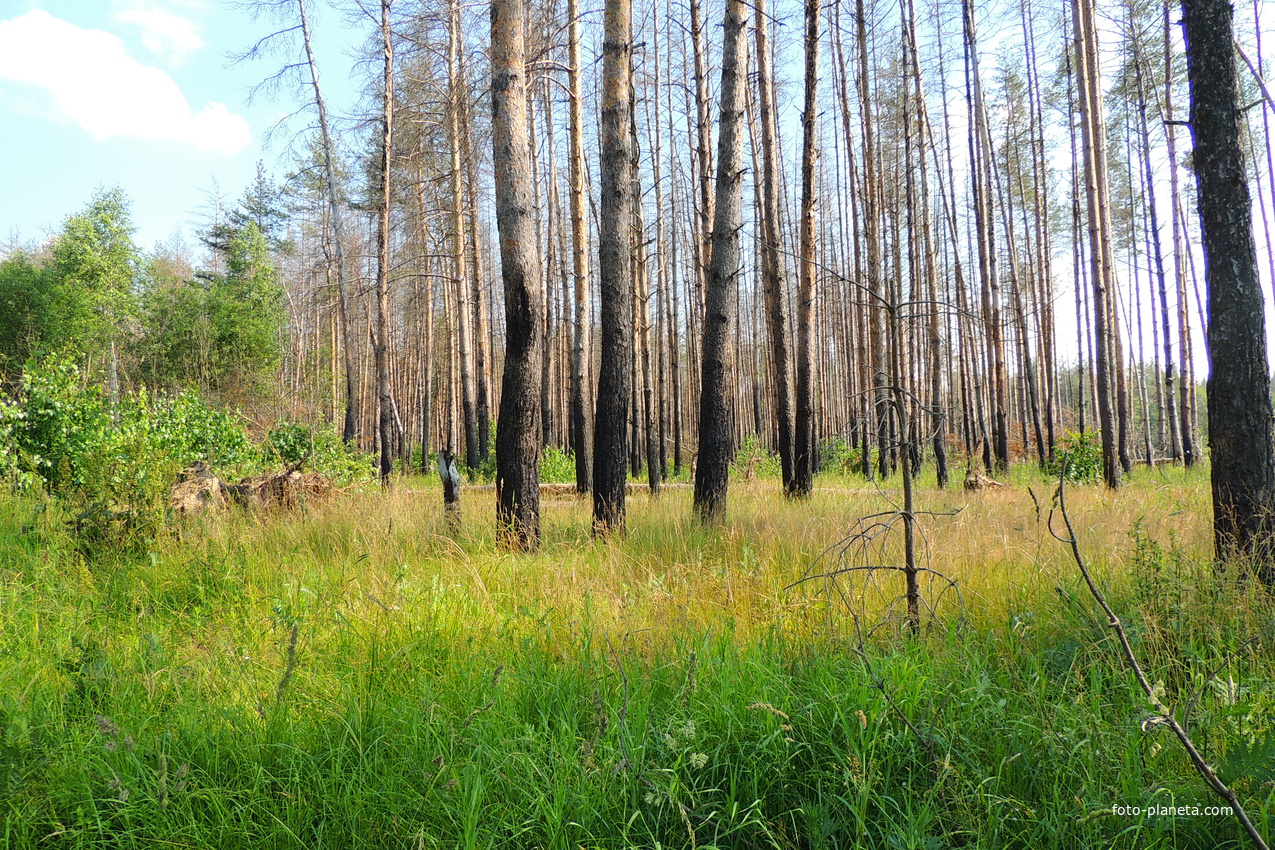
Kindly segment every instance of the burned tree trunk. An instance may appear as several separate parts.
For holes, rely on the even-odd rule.
[[[571,401],[577,492],[584,494],[592,490],[592,443],[593,437],[588,384],[590,341],[589,276],[584,183],[582,66],[579,0],[568,0],[567,6],[569,42],[568,82],[570,105],[569,146],[570,217],[572,232],[573,301],[574,305],[571,370]]]
[[[388,342],[388,294],[390,215],[392,200],[391,173],[393,147],[394,65],[394,52],[389,18],[390,0],[381,0],[381,26],[383,57],[383,104],[380,161],[380,207],[378,219],[377,244],[378,251],[376,288],[377,308],[375,348],[376,381],[379,406],[379,474],[383,484],[388,482],[394,456],[395,439],[397,435],[395,409],[390,380]]]
[[[633,387],[631,213],[632,142],[629,124],[630,104],[631,0],[607,0],[604,15],[601,150],[601,208],[599,216],[599,267],[602,343],[595,425],[593,522],[596,533],[624,529],[628,450],[628,412]]]
[[[783,253],[781,249],[780,191],[777,156],[778,146],[774,108],[774,85],[768,31],[771,24],[766,8],[766,0],[755,0],[755,35],[758,75],[758,116],[761,136],[762,184],[761,236],[762,276],[767,322],[773,355],[772,366],[775,394],[778,446],[781,463],[782,486],[787,495],[795,493],[793,426],[791,343],[787,312]]]
[[[812,493],[815,462],[815,420],[813,368],[813,320],[815,293],[815,243],[814,225],[817,92],[820,0],[805,0],[805,81],[801,172],[800,263],[796,325],[796,410],[794,444],[794,478],[792,492],[803,497]]]
[[[491,7],[493,165],[502,272],[505,294],[506,347],[496,442],[497,478],[497,526],[507,545],[526,550],[534,550],[539,544],[540,373],[543,338],[543,293],[533,218],[528,129],[524,37],[525,7],[523,0],[493,0]]]
[[[1209,359],[1208,404],[1215,552],[1217,559],[1249,558],[1260,565],[1263,581],[1275,584],[1275,548],[1270,537],[1275,528],[1275,445],[1266,352],[1263,296],[1259,285],[1250,198],[1241,149],[1241,119],[1232,34],[1232,8],[1228,0],[1185,0],[1182,4],[1186,44],[1194,151],[1209,307],[1208,318]]]
[[[740,231],[742,224],[742,140],[741,125],[746,58],[746,7],[743,0],[728,0],[725,19],[720,102],[720,127],[712,247],[705,301],[699,428],[699,446],[693,505],[698,516],[705,522],[720,522],[725,516],[730,464],[734,450],[732,434],[733,392],[732,359],[741,258]]]

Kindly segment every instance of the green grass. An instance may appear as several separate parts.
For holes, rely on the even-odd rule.
[[[445,848],[528,847],[1027,848],[1244,846],[1234,821],[1222,816],[1114,816],[1111,806],[1215,805],[1166,730],[1140,727],[1150,714],[1064,550],[1047,532],[1050,484],[1024,467],[1003,490],[974,495],[923,488],[923,507],[959,514],[923,520],[932,565],[960,581],[965,609],[947,603],[914,641],[883,617],[896,590],[889,576],[853,602],[869,623],[886,622],[859,654],[847,605],[825,581],[790,587],[859,516],[886,508],[893,493],[851,478],[823,478],[810,502],[786,503],[772,480],[733,484],[728,524],[708,530],[692,522],[688,490],[630,498],[629,533],[623,540],[593,541],[586,500],[545,499],[543,549],[529,556],[495,550],[491,492],[466,493],[464,531],[448,536],[435,480],[401,481],[395,494],[355,493],[287,515],[224,517],[192,522],[163,537],[86,559],[57,504],[0,496],[0,847]],[[1087,554],[1125,619],[1150,674],[1180,711],[1194,697],[1190,728],[1268,834],[1275,832],[1275,665],[1271,599],[1251,584],[1215,575],[1208,562],[1208,476],[1144,470],[1115,498],[1096,487],[1074,488],[1068,502]],[[897,557],[897,544],[885,542],[880,558]]]

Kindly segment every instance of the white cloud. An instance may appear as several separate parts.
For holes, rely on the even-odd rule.
[[[115,15],[116,20],[139,27],[142,44],[153,53],[164,58],[174,65],[179,64],[187,55],[203,46],[204,42],[199,33],[200,26],[195,21],[172,12],[157,0],[130,0],[116,4],[119,8]]]
[[[87,30],[53,16],[42,10],[36,10],[0,23],[0,80],[29,84],[44,90],[49,97],[48,110],[52,116],[76,123],[97,140],[120,137],[175,141],[228,155],[237,152],[250,142],[247,120],[215,102],[195,114],[177,83],[163,70],[146,66],[129,56],[119,38],[102,30]]]

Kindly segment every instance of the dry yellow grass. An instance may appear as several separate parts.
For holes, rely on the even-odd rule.
[[[300,611],[322,609],[355,619],[393,618],[473,634],[507,634],[559,629],[647,641],[684,632],[729,629],[744,638],[777,627],[800,634],[826,631],[846,604],[822,580],[791,586],[804,576],[837,568],[835,547],[862,517],[894,509],[895,490],[835,478],[807,501],[787,502],[771,480],[733,483],[727,524],[706,530],[692,519],[689,488],[669,489],[657,500],[642,492],[629,497],[628,534],[621,540],[594,540],[590,533],[590,501],[571,497],[546,497],[542,506],[543,544],[532,556],[502,551],[494,546],[494,494],[484,490],[464,494],[464,527],[454,538],[446,531],[439,492],[427,482],[412,481],[387,494],[372,492],[339,497],[297,513],[211,519],[192,534],[254,566],[242,579]],[[972,494],[957,490],[921,489],[918,505],[936,515],[921,517],[925,564],[958,582],[970,618],[999,623],[1010,610],[1058,587],[1073,588],[1078,578],[1068,550],[1047,529],[1054,484],[1038,480]],[[1172,468],[1163,472],[1143,472],[1116,495],[1099,486],[1069,487],[1068,505],[1085,551],[1099,574],[1119,581],[1135,524],[1164,546],[1178,545],[1188,557],[1207,558],[1209,531],[1207,479]],[[902,586],[898,574],[880,574],[864,603],[878,616]],[[870,551],[873,563],[900,563],[900,533]],[[841,567],[862,564],[848,553]]]

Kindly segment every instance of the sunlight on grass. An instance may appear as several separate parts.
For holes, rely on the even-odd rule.
[[[494,548],[492,491],[466,491],[462,532],[448,535],[435,480],[401,479],[392,492],[346,493],[290,513],[223,515],[185,521],[171,534],[86,558],[54,502],[0,498],[0,843],[4,846],[181,846],[430,847],[877,846],[1188,847],[1236,840],[1230,821],[1111,820],[1113,803],[1203,799],[1203,788],[1172,743],[1137,729],[1144,710],[1080,585],[1068,551],[1048,531],[1054,484],[1022,470],[1012,486],[971,494],[922,488],[923,563],[957,581],[965,608],[949,593],[919,639],[905,640],[895,622],[857,652],[851,612],[880,624],[903,584],[896,573],[878,575],[854,609],[865,574],[799,581],[837,568],[836,547],[862,517],[896,509],[894,490],[826,476],[809,501],[785,501],[773,480],[734,484],[726,524],[707,529],[692,520],[689,488],[630,495],[626,536],[594,540],[588,499],[546,497],[541,551],[527,556]],[[1086,555],[1125,613],[1144,661],[1177,701],[1196,696],[1196,721],[1261,818],[1275,809],[1261,754],[1275,751],[1275,666],[1262,650],[1275,635],[1264,590],[1211,570],[1207,475],[1170,469],[1140,472],[1115,496],[1096,486],[1069,488],[1068,505]],[[890,537],[868,555],[874,564],[899,563],[899,540]]]

